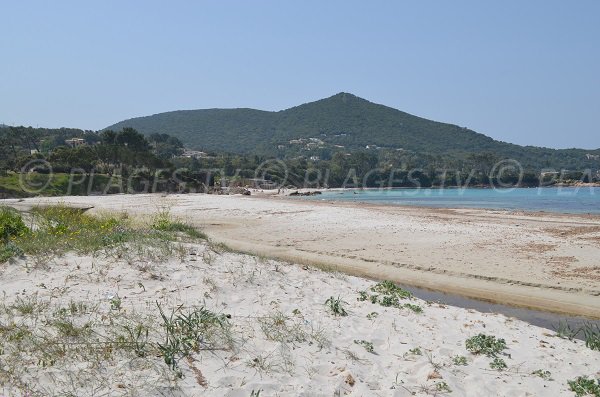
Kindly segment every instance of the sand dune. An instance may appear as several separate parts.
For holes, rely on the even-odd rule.
[[[205,244],[186,244],[181,258],[157,262],[139,259],[132,261],[72,255],[56,259],[39,268],[23,260],[2,267],[0,289],[7,307],[34,296],[40,311],[35,317],[20,315],[11,319],[20,326],[30,322],[44,323],[66,308],[84,307],[71,316],[77,324],[89,324],[99,344],[122,332],[127,324],[143,324],[150,330],[149,343],[164,343],[164,332],[157,308],[157,302],[168,313],[175,308],[185,312],[203,307],[217,314],[229,316],[231,344],[200,350],[178,364],[179,377],[156,355],[143,356],[107,351],[99,356],[77,347],[78,338],[70,337],[57,361],[50,364],[25,349],[21,358],[26,364],[14,368],[8,363],[3,364],[25,380],[30,394],[14,385],[3,385],[5,395],[52,395],[213,396],[411,396],[550,396],[571,395],[567,382],[581,375],[595,376],[600,364],[600,352],[587,349],[582,342],[560,339],[552,332],[500,315],[488,314],[411,299],[401,300],[402,305],[409,303],[414,307],[386,307],[360,299],[362,290],[371,295],[375,282],[335,272],[325,272],[309,267],[216,250]],[[508,348],[498,355],[508,366],[502,371],[491,369],[492,356],[471,354],[465,347],[465,340],[481,333],[505,339]],[[347,316],[337,316],[324,304],[329,297],[339,298]],[[0,322],[7,325],[8,319],[2,315]]]

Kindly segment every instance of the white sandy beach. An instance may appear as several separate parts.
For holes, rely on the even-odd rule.
[[[390,206],[371,206],[361,204],[319,201],[306,201],[273,197],[222,196],[191,194],[162,196],[157,195],[45,198],[4,202],[22,208],[43,203],[61,203],[90,207],[95,211],[106,209],[141,214],[152,212],[163,206],[169,207],[172,213],[201,228],[214,240],[242,251],[293,262],[324,266],[351,274],[393,281],[521,306],[600,318],[600,217],[543,213],[513,213],[502,211],[466,209],[456,210]]]

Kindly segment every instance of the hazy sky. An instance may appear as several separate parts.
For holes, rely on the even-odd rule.
[[[172,110],[214,107],[249,107],[276,111],[344,91],[427,118],[458,124],[504,141],[554,147],[600,148],[600,0],[522,1],[303,1],[106,1],[0,1],[0,123],[55,127],[66,126],[97,130],[123,119]]]

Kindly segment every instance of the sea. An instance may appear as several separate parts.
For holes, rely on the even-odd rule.
[[[387,189],[325,190],[319,195],[302,197],[309,200],[348,201],[395,205],[446,208],[481,208],[485,209],[565,213],[586,214],[600,214],[600,187],[553,187],[501,189],[497,188],[429,188],[412,189],[408,188]]]

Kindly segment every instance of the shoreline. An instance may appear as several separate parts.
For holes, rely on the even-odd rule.
[[[189,195],[159,195],[71,197],[27,199],[15,204],[20,207],[46,202],[95,207],[91,211],[114,210],[146,214],[148,207],[162,203],[170,206],[173,214],[188,219],[201,228],[216,242],[221,242],[236,250],[285,261],[313,265],[371,279],[388,279],[406,285],[519,307],[600,319],[600,267],[596,271],[594,259],[600,256],[600,216],[582,214],[530,213],[516,213],[478,209],[438,209],[429,207],[366,205],[362,203],[301,200],[279,196],[221,196]]]

